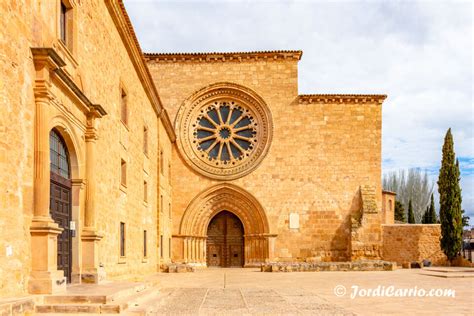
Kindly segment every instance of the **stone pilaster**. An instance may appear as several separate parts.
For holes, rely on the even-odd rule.
[[[89,112],[87,119],[87,127],[85,135],[86,149],[86,186],[84,223],[84,227],[81,234],[82,248],[82,272],[81,279],[83,283],[98,283],[105,279],[105,271],[100,267],[98,245],[103,236],[97,231],[96,224],[96,211],[95,204],[96,194],[95,181],[96,183],[94,166],[96,146],[96,140],[98,139],[96,127],[96,118],[101,117],[100,113],[94,110]]]
[[[30,228],[32,253],[32,269],[28,285],[29,292],[36,294],[48,294],[65,291],[66,279],[63,271],[57,270],[57,237],[63,230],[54,222],[50,215],[50,171],[48,111],[51,99],[50,89],[51,85],[50,72],[62,66],[62,61],[51,57],[46,50],[33,50],[36,74],[34,90],[35,99],[34,158],[34,214]]]

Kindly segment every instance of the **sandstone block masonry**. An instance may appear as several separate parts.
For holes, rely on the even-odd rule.
[[[245,250],[252,260],[249,264],[258,264],[267,258],[291,262],[305,257],[323,261],[343,261],[358,258],[379,258],[381,238],[380,220],[381,202],[381,109],[385,95],[298,95],[298,62],[301,57],[300,51],[277,51],[275,52],[171,54],[147,54],[148,66],[161,97],[176,127],[186,120],[180,113],[187,113],[183,108],[209,97],[199,91],[212,91],[215,86],[232,88],[237,87],[266,105],[271,118],[270,124],[273,130],[269,151],[253,171],[239,178],[221,176],[217,179],[195,171],[193,164],[200,156],[190,157],[178,148],[173,149],[172,179],[173,239],[173,260],[206,264],[205,246],[202,242],[206,237],[206,225],[217,212],[235,207],[244,225]],[[352,217],[360,213],[362,205],[360,188],[369,185],[372,191],[373,212],[365,217],[356,242],[351,246]],[[253,199],[258,204],[254,209],[261,209],[260,222],[246,219],[255,216],[226,201],[207,193],[220,191],[223,196],[243,189],[244,200]],[[202,205],[213,211],[194,216],[196,205]],[[187,130],[176,130],[178,140],[190,137]],[[221,97],[232,99],[230,94]]]
[[[13,296],[28,293],[49,293],[65,289],[65,270],[71,270],[70,282],[100,282],[105,276],[109,279],[138,277],[156,272],[162,256],[165,260],[169,255],[160,256],[160,234],[170,237],[167,229],[158,230],[160,225],[169,226],[169,216],[159,216],[160,196],[164,197],[162,205],[170,204],[169,172],[159,170],[169,165],[174,134],[142,58],[142,54],[121,1],[52,1],[0,1],[0,186],[0,296]],[[71,217],[59,222],[52,219],[50,211],[50,134],[53,130],[62,139],[67,152],[63,167],[67,164],[64,199],[64,211]],[[64,231],[69,245],[59,249],[56,240]],[[60,255],[62,269],[58,269],[58,250]]]
[[[393,261],[400,265],[416,261],[420,262],[425,259],[430,260],[433,265],[446,265],[446,257],[440,247],[440,239],[441,229],[439,224],[393,224],[391,225],[382,225],[383,239],[383,256],[384,260]]]

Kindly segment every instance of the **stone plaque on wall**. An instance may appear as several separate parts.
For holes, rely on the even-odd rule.
[[[292,229],[299,229],[299,214],[295,213],[290,213],[289,218],[289,228]]]

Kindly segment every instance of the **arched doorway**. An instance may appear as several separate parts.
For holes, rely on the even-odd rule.
[[[71,283],[72,259],[72,237],[70,227],[72,217],[71,210],[71,195],[72,191],[71,178],[71,168],[68,148],[63,138],[56,129],[52,129],[49,136],[50,140],[50,211],[52,219],[63,229],[62,233],[57,237],[57,258],[58,270],[63,270],[68,282]]]
[[[212,218],[207,229],[207,266],[234,267],[242,267],[244,263],[243,252],[244,254],[244,231],[243,224],[237,216],[230,212],[226,211],[222,211]]]
[[[242,226],[243,238],[243,253],[241,257],[244,261],[243,266],[248,267],[260,266],[267,259],[271,260],[274,256],[274,241],[277,235],[270,232],[270,228],[265,211],[262,206],[254,196],[245,190],[235,185],[227,183],[223,183],[211,187],[198,194],[189,204],[181,219],[179,234],[173,235],[176,254],[172,260],[187,262],[200,266],[208,266],[208,249],[208,229],[212,220],[222,212],[226,211],[237,217]]]

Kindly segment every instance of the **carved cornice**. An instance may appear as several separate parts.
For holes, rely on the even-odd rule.
[[[162,103],[151,76],[138,41],[122,0],[105,0],[106,5],[119,34],[128,53],[131,61],[135,69],[145,91],[158,118],[162,116],[163,109]],[[167,114],[164,114],[161,119],[171,140],[174,142],[176,138],[174,130]]]
[[[107,114],[101,105],[95,104],[92,103],[64,70],[62,69],[66,64],[53,48],[45,47],[35,47],[31,49],[36,69],[46,70],[48,74],[48,78],[45,74],[43,77],[35,79],[35,97],[39,97],[50,96],[49,92],[50,82],[49,74],[54,73],[64,87],[70,90],[71,94],[88,110],[86,111],[96,113],[96,117],[101,117]]]
[[[89,110],[89,112],[93,112],[99,117],[105,116],[107,114],[101,105],[97,104],[93,104],[84,94],[81,90],[75,83],[66,73],[63,69],[59,68],[54,70],[54,71],[58,76],[73,93],[79,99],[86,105]]]
[[[47,62],[49,67],[53,69],[56,69],[65,66],[66,64],[53,48],[45,47],[32,47],[31,50],[34,58],[35,64],[42,62]]]
[[[352,103],[373,103],[382,104],[387,97],[387,95],[373,94],[310,94],[306,95],[298,95],[298,104],[322,104],[345,103],[343,104]]]
[[[300,60],[302,55],[302,50],[277,50],[275,51],[264,51],[242,52],[213,52],[205,53],[207,52],[193,53],[145,53],[144,56],[147,61],[160,62],[164,63],[183,62],[240,62],[254,60],[262,60],[266,61],[277,60]]]

